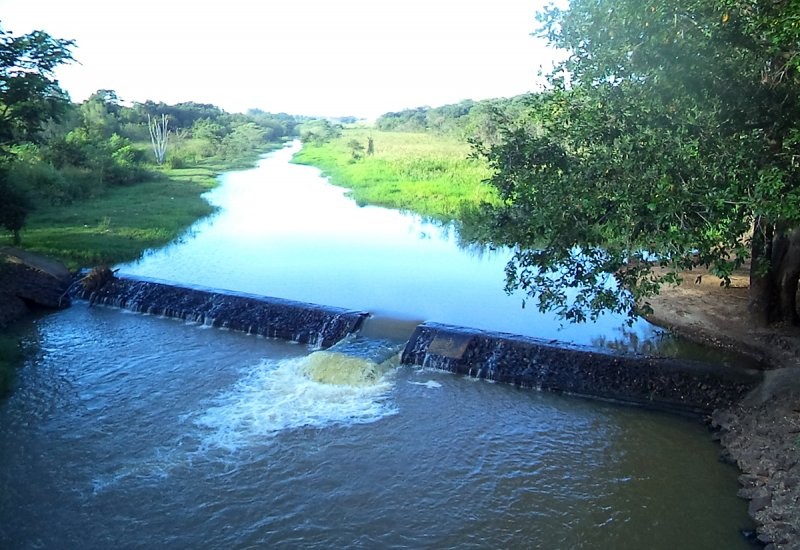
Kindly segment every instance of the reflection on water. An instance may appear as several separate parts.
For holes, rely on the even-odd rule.
[[[368,311],[379,317],[419,321],[426,320],[590,345],[595,345],[601,335],[605,342],[626,341],[631,333],[643,341],[660,332],[641,320],[623,334],[623,319],[609,315],[592,324],[563,326],[550,315],[540,313],[534,308],[522,309],[522,295],[506,296],[504,268],[511,255],[509,250],[463,245],[452,226],[441,227],[424,221],[418,216],[378,207],[360,207],[346,196],[346,190],[330,185],[314,167],[294,165],[288,161],[300,145],[296,144],[268,155],[254,170],[225,174],[221,186],[206,195],[221,213],[196,225],[185,241],[147,255],[139,262],[120,266],[124,273]]]

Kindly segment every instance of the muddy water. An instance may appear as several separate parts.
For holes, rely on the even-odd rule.
[[[200,547],[409,548],[746,548],[737,530],[748,524],[744,502],[736,499],[736,471],[719,463],[706,431],[696,421],[619,406],[469,380],[444,373],[394,366],[381,376],[353,386],[314,382],[312,351],[306,347],[154,317],[82,305],[42,319],[29,328],[26,338],[40,342],[41,354],[22,369],[16,390],[0,407],[0,548],[196,548]]]

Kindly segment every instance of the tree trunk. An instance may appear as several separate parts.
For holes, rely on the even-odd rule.
[[[798,287],[800,280],[800,229],[788,230],[774,225],[759,217],[754,224],[752,244],[752,256],[750,272],[750,299],[748,307],[753,321],[763,326],[775,322],[784,322],[798,325],[797,299]]]
[[[776,320],[796,325],[799,320],[797,310],[797,302],[798,282],[800,278],[800,228],[781,234],[782,241],[779,252],[774,245],[773,250],[780,253],[780,257],[774,257],[773,268],[776,274],[777,293],[779,305]]]
[[[772,249],[774,233],[774,227],[760,216],[754,222],[751,250],[750,285],[748,309],[753,321],[762,326],[769,324],[772,320],[776,305],[778,301],[777,297],[775,279],[772,263]]]

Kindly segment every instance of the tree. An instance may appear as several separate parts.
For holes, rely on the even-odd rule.
[[[30,200],[27,194],[17,186],[12,183],[8,177],[7,170],[5,167],[0,167],[0,197],[2,197],[2,204],[0,204],[0,225],[12,232],[14,245],[20,244],[20,231],[24,226],[27,215],[31,207]]]
[[[98,90],[79,106],[79,110],[83,121],[83,125],[87,130],[94,140],[99,141],[110,138],[115,133],[119,132],[119,122],[118,118],[121,108],[119,104],[119,99],[114,91],[108,90]]]
[[[148,125],[150,133],[151,142],[155,156],[158,165],[162,165],[165,159],[168,141],[169,130],[168,129],[168,119],[166,115],[162,113],[160,121],[156,116],[152,118],[148,113]]]
[[[58,117],[68,104],[68,96],[59,86],[54,74],[55,69],[60,65],[73,60],[70,49],[75,45],[73,41],[53,38],[46,33],[39,31],[16,37],[10,32],[0,28],[0,152],[7,153],[7,148],[12,144],[25,141],[36,141],[38,134],[47,120]]]
[[[582,321],[608,310],[633,314],[648,308],[647,299],[664,284],[677,282],[681,270],[704,265],[726,282],[734,269],[751,262],[751,312],[759,321],[797,321],[796,300],[800,258],[800,158],[795,152],[800,141],[800,62],[796,3],[785,0],[763,4],[741,0],[657,0],[646,5],[636,0],[573,0],[568,10],[551,8],[543,15],[543,33],[570,55],[549,78],[553,89],[529,99],[527,113],[519,122],[505,121],[502,143],[480,149],[495,170],[490,182],[499,190],[503,204],[489,213],[498,240],[515,245],[515,254],[507,269],[507,289],[522,289],[544,309],[555,309],[567,320]]]
[[[340,136],[342,131],[341,126],[324,119],[315,119],[304,123],[299,126],[299,131],[300,139],[305,143],[309,143],[322,144]]]
[[[58,118],[68,104],[68,96],[59,86],[54,74],[56,67],[72,60],[71,49],[73,41],[56,39],[41,31],[37,31],[17,37],[0,28],[0,197],[0,225],[13,232],[15,244],[19,242],[19,235],[31,206],[27,195],[9,181],[7,166],[13,156],[12,147],[20,143],[38,141],[43,125],[50,119]]]
[[[352,139],[348,141],[347,146],[350,150],[352,159],[355,160],[359,160],[363,158],[365,149],[363,145],[356,139]]]
[[[263,128],[252,122],[248,122],[235,125],[227,135],[222,139],[221,146],[222,155],[228,158],[234,158],[239,157],[246,153],[253,151],[264,145],[265,141]]]

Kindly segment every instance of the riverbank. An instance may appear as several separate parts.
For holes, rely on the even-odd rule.
[[[318,167],[335,185],[347,188],[353,199],[361,205],[368,204],[409,211],[442,221],[451,221],[458,218],[464,207],[476,207],[482,203],[494,201],[497,193],[483,181],[489,176],[489,168],[483,160],[471,157],[472,147],[464,141],[430,133],[386,132],[365,128],[346,128],[340,137],[322,144],[304,143],[302,150],[294,156],[293,162]],[[373,152],[367,155],[369,140],[372,140]]]
[[[800,328],[787,326],[758,327],[749,322],[747,312],[748,274],[744,271],[734,274],[730,288],[721,287],[718,279],[703,270],[685,274],[683,284],[676,287],[664,287],[659,295],[650,300],[654,311],[647,319],[684,337],[705,345],[731,350],[758,360],[766,367],[765,382],[760,389],[741,402],[729,408],[715,411],[711,419],[711,425],[723,448],[721,459],[736,464],[742,473],[739,479],[742,487],[738,495],[749,500],[749,512],[759,526],[757,533],[759,542],[775,549],[800,549]]]
[[[214,208],[201,196],[217,185],[219,175],[225,171],[251,168],[263,154],[282,145],[272,144],[243,157],[227,160],[211,158],[192,167],[176,169],[162,168],[150,180],[128,186],[110,187],[101,195],[69,204],[42,206],[31,213],[23,230],[21,247],[13,256],[26,252],[61,262],[72,271],[86,267],[115,264],[135,260],[148,250],[163,246],[179,238],[198,220],[214,213]],[[4,296],[12,285],[0,286],[0,397],[11,387],[15,370],[22,360],[18,338],[7,332],[6,327],[30,311],[18,296]],[[12,235],[0,232],[0,247],[12,244]],[[0,280],[7,255],[0,253]]]
[[[280,145],[275,144],[242,158],[231,160],[209,159],[188,168],[162,168],[147,181],[127,186],[110,187],[101,195],[65,205],[51,205],[39,207],[31,213],[22,232],[21,248],[59,260],[72,270],[99,265],[110,265],[136,260],[147,250],[161,247],[180,237],[196,221],[213,213],[215,209],[201,196],[217,185],[217,176],[226,171],[251,167],[262,154]],[[6,239],[0,238],[0,244],[11,244],[10,234]]]

